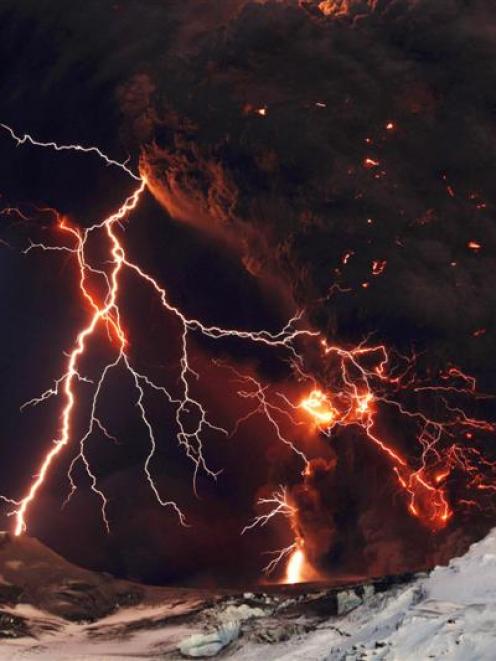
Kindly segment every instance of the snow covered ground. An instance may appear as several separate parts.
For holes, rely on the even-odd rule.
[[[195,600],[151,606],[139,606],[123,609],[92,624],[71,623],[30,606],[20,604],[10,609],[11,614],[29,619],[36,637],[24,637],[0,642],[0,659],[72,660],[127,661],[131,659],[182,659],[179,647],[196,649],[187,642],[192,635],[211,634],[227,623],[239,623],[231,630],[240,635],[221,652],[221,656],[245,661],[272,660],[331,661],[345,659],[385,659],[399,661],[438,659],[458,661],[496,660],[496,532],[492,532],[487,538],[472,546],[465,556],[452,561],[449,566],[435,569],[429,576],[421,577],[406,585],[397,585],[386,591],[367,596],[363,603],[346,614],[332,617],[310,616],[308,612],[298,612],[297,605],[268,599],[255,606],[240,602],[206,604],[199,614]]]
[[[336,660],[341,659],[385,659],[399,661],[420,661],[426,659],[444,659],[452,661],[496,660],[496,531],[492,531],[483,541],[472,546],[465,556],[450,561],[449,566],[436,568],[426,579],[419,579],[409,586],[375,596],[366,603],[342,618],[333,619],[321,625],[317,631],[300,640],[293,640],[284,645],[262,650],[264,659]],[[245,660],[257,658],[261,649],[249,644],[236,658]]]

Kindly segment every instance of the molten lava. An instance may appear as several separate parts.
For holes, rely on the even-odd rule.
[[[292,584],[303,582],[303,573],[305,562],[305,555],[303,549],[297,546],[290,556],[287,565],[286,570],[285,583]]]

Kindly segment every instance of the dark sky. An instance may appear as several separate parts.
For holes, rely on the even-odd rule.
[[[355,2],[347,16],[322,16],[313,3],[194,0],[131,2],[89,1],[77,7],[58,0],[7,2],[0,6],[1,121],[42,140],[98,145],[113,157],[146,167],[163,208],[149,193],[125,233],[131,251],[168,286],[175,301],[205,320],[247,328],[276,327],[293,306],[304,306],[314,326],[341,342],[357,342],[370,333],[403,352],[418,351],[421,373],[454,363],[478,377],[482,391],[494,394],[495,295],[496,29],[490,2],[482,0],[431,0]],[[161,462],[169,467],[160,479],[190,513],[194,526],[184,531],[152,501],[138,473],[143,457],[140,427],[121,403],[129,397],[128,383],[117,379],[108,405],[124,447],[92,446],[102,480],[112,497],[113,534],[105,536],[92,498],[84,490],[65,511],[59,508],[67,487],[61,462],[30,518],[30,531],[77,562],[145,580],[234,580],[238,575],[255,576],[260,566],[260,551],[286,543],[284,526],[240,539],[239,530],[250,516],[256,493],[266,483],[291,478],[291,460],[285,465],[261,423],[248,428],[228,448],[211,439],[211,459],[226,469],[216,485],[202,478],[200,502],[190,494],[191,467],[174,445],[166,423],[161,429]],[[20,254],[27,241],[51,238],[50,215],[36,212],[35,207],[55,207],[84,226],[115,209],[129,191],[130,180],[92,157],[16,147],[6,134],[0,136],[0,189],[2,206],[19,206],[33,220],[21,223],[4,214],[0,235],[12,248],[0,246],[1,382],[1,492],[14,496],[23,491],[53,433],[54,406],[18,413],[19,404],[45,389],[60,373],[63,357],[82,318],[71,262],[65,255]],[[408,519],[383,482],[382,462],[352,438],[337,447],[342,469],[329,488],[340,494],[322,505],[332,511],[338,542],[321,553],[336,567],[356,571],[391,571],[441,560],[481,534],[493,516],[460,516],[436,538]],[[162,342],[170,343],[171,329],[163,323],[150,296],[133,289],[128,310],[144,361],[162,365]],[[201,346],[196,348],[202,366],[214,355],[253,367],[274,382],[288,378],[278,359],[238,345]],[[203,392],[213,410],[229,422],[236,408],[219,373],[213,373]],[[388,262],[381,276],[372,276],[373,261]],[[486,401],[478,412],[493,417],[494,406]],[[355,552],[358,546],[371,548],[370,555]],[[173,208],[181,220],[172,220],[166,210]]]

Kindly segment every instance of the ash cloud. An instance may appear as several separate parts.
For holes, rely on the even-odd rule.
[[[414,349],[421,354],[420,369],[432,370],[444,362],[456,361],[475,373],[490,392],[494,387],[494,373],[486,358],[494,336],[495,292],[489,274],[495,270],[494,187],[496,140],[494,128],[496,43],[490,6],[485,2],[387,2],[281,2],[247,3],[225,26],[205,36],[195,52],[159,64],[151,76],[157,89],[145,112],[158,117],[141,155],[157,198],[175,216],[237,243],[243,265],[256,277],[278,273],[298,305],[305,306],[316,326],[341,342],[357,342],[371,333],[402,350]],[[391,487],[386,495],[379,479],[363,488],[365,451],[355,444],[338,452],[339,476],[333,468],[318,488],[307,483],[300,491],[302,526],[331,565],[361,566],[372,572],[397,571],[444,558],[459,550],[463,536],[451,530],[413,545],[408,541],[419,537],[418,523],[405,519],[400,507],[392,504],[384,522],[383,504],[395,496]],[[341,502],[322,504],[323,493],[341,492]],[[357,555],[354,550],[362,545],[366,551]]]
[[[144,161],[172,213],[182,194],[193,208],[182,210],[209,228],[214,224],[245,239],[245,264],[257,264],[256,271],[277,269],[287,277],[297,302],[311,308],[320,326],[347,337],[380,329],[405,346],[426,339],[442,352],[448,346],[465,347],[474,366],[489,338],[471,340],[472,332],[493,326],[495,294],[487,275],[494,267],[493,180],[496,149],[493,124],[494,72],[489,64],[494,58],[495,42],[483,24],[485,3],[381,3],[360,24],[318,18],[289,3],[248,4],[226,27],[211,34],[195,55],[158,70],[152,77],[159,90],[151,106],[159,119],[144,152]],[[373,261],[388,262],[381,276],[372,276]],[[467,247],[472,239],[483,246],[476,255]],[[345,266],[342,260],[347,251],[354,252]],[[367,157],[379,165],[363,167]],[[340,293],[334,285],[353,292]]]
[[[240,265],[263,287],[270,286],[306,309],[313,323],[331,338],[353,343],[372,333],[404,351],[418,350],[421,370],[454,361],[480,378],[482,388],[493,393],[496,383],[491,352],[495,342],[495,192],[496,24],[488,0],[369,0],[301,1],[197,0],[94,2],[61,10],[57,0],[39,2],[7,3],[2,9],[2,47],[13,62],[4,79],[5,121],[61,141],[97,142],[117,156],[129,152],[148,174],[155,197],[177,220],[186,222],[238,256]],[[389,470],[373,452],[351,434],[338,443],[331,461],[320,465],[310,480],[290,488],[301,509],[299,525],[309,538],[315,563],[324,571],[389,572],[441,561],[481,534],[488,522],[473,516],[432,537],[408,516],[385,477]],[[124,525],[113,542],[122,550],[124,572],[154,580],[161,569],[147,571],[150,555],[139,561],[147,543],[159,551],[175,533],[165,532],[152,541],[132,505],[136,535]],[[236,526],[231,519],[218,534],[224,548]],[[215,559],[220,547],[213,544],[204,553],[202,569]],[[179,268],[192,255],[182,243],[175,260]],[[40,203],[50,182],[46,173],[35,189]],[[115,570],[107,547],[102,566]],[[147,509],[143,520],[155,522],[155,514]],[[184,576],[195,561],[193,557],[180,570]],[[215,502],[211,510],[222,514],[224,506]],[[194,540],[201,549],[202,530]],[[244,501],[240,520],[249,509]]]

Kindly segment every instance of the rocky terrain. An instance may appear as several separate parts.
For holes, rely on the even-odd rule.
[[[263,586],[251,591],[209,590],[149,587],[115,579],[111,576],[82,569],[69,563],[35,539],[26,536],[18,538],[3,532],[0,543],[0,657],[5,659],[34,654],[42,658],[99,658],[106,654],[136,658],[176,658],[210,656],[220,652],[230,655],[239,653],[241,647],[249,641],[255,645],[274,645],[306,636],[331,618],[342,616],[368,600],[374,594],[387,592],[392,586],[407,583],[412,576],[393,577],[352,585],[323,586],[315,584],[288,586]]]
[[[448,659],[464,661],[492,659],[496,634],[496,533],[491,533],[486,539],[472,546],[466,555],[425,575],[406,575],[331,586],[311,584],[288,586],[260,586],[249,591],[208,590],[146,587],[75,567],[30,537],[15,538],[3,533],[0,543],[0,658],[6,660],[27,658],[80,661],[91,659],[173,659],[217,657],[243,659],[295,659],[336,661],[347,659]]]

